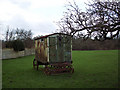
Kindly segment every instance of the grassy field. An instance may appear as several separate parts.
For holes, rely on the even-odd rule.
[[[42,70],[44,68],[40,67],[38,71],[34,69],[33,68],[32,64],[34,57],[35,56],[28,56],[20,58],[7,60],[3,60],[2,63],[2,84],[3,88],[116,88],[118,85],[118,51],[116,50],[108,50],[104,51],[73,51],[72,54],[73,64],[75,71],[73,74],[66,74],[54,75],[48,76],[44,74]]]

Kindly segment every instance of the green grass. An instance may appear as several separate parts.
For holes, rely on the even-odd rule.
[[[40,67],[38,71],[35,68],[34,70],[32,64],[34,57],[35,56],[28,56],[20,58],[7,60],[3,60],[2,63],[2,84],[3,88],[116,88],[118,85],[118,51],[116,50],[107,50],[105,51],[73,51],[72,54],[73,64],[75,71],[73,74],[66,74],[54,75],[48,76],[43,73],[42,67]]]

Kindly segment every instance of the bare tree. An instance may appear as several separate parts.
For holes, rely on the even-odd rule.
[[[29,38],[30,39],[32,39],[32,35],[33,35],[31,31],[32,30],[28,30],[28,31],[24,29],[20,29],[16,28],[18,29],[14,30],[15,34],[16,38],[15,36],[16,39],[25,40]]]
[[[20,29],[18,28],[10,30],[8,26],[8,28],[6,32],[6,37],[5,35],[6,39],[6,47],[11,48],[12,48],[12,44],[14,40],[20,40],[24,43],[25,47],[29,48],[33,47],[33,43],[34,45],[32,38],[33,32],[32,34],[31,30]]]
[[[10,30],[8,26],[7,32],[6,30],[6,34],[5,38],[6,36],[6,41],[10,41],[18,39],[23,40],[25,40],[29,38],[30,39],[32,39],[32,35],[33,35],[31,31],[32,30],[19,29],[18,28],[16,29]]]
[[[60,27],[60,32],[61,32],[73,35],[77,34],[82,37],[86,39],[86,38],[90,38],[93,37],[95,39],[100,40],[104,40],[109,39],[118,38],[118,37],[120,33],[120,2],[111,2],[108,0],[106,1],[108,2],[98,2],[94,1],[89,4],[87,4],[89,7],[86,12],[82,12],[76,3],[75,1],[73,4],[69,2],[69,5],[67,6],[67,10],[64,14],[63,18],[58,22],[58,26]]]
[[[8,26],[5,37],[6,41],[8,41],[9,32],[9,28]]]

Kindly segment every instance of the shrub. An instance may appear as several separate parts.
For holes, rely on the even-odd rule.
[[[25,48],[24,43],[20,40],[16,40],[14,41],[13,42],[13,46],[12,44],[14,51],[21,51],[25,50]]]
[[[5,43],[5,47],[8,48],[12,48],[13,46],[12,47],[13,42],[12,41],[8,41],[6,42]]]

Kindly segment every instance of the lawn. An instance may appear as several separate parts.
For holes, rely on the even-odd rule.
[[[42,70],[44,68],[40,67],[38,71],[35,68],[34,70],[32,64],[34,57],[33,55],[15,59],[5,60],[2,61],[2,84],[3,88],[116,88],[118,85],[118,51],[116,50],[108,50],[102,51],[73,51],[72,53],[73,65],[75,70],[76,71],[72,74],[65,73],[67,74],[54,75],[48,76],[44,74]]]

